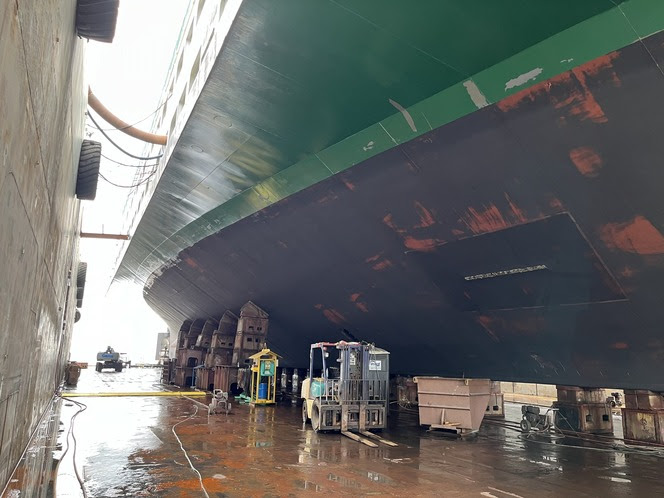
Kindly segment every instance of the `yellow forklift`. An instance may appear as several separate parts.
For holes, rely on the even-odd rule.
[[[372,433],[368,429],[382,429],[386,427],[389,404],[389,352],[369,344],[342,341],[337,343],[323,342],[312,344],[310,348],[309,376],[303,381],[301,395],[303,399],[302,417],[305,424],[310,419],[313,431],[340,431],[343,435],[372,447],[378,446],[370,438],[391,446],[397,445]],[[314,371],[320,371],[321,375],[314,378]]]

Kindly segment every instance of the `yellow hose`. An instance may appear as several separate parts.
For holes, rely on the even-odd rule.
[[[108,392],[90,393],[68,392],[62,393],[63,397],[129,397],[133,396],[137,397],[146,396],[185,397],[207,396],[208,393],[202,391],[178,392],[159,391],[157,392]]]

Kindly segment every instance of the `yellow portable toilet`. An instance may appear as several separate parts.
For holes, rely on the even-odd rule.
[[[252,370],[250,396],[252,405],[257,405],[274,404],[276,395],[276,372],[279,356],[275,353],[268,349],[262,349],[262,350],[248,357],[253,361]]]

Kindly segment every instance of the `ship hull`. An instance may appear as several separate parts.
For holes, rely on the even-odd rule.
[[[373,342],[392,352],[393,372],[476,377],[533,382],[664,390],[661,362],[664,357],[664,309],[660,303],[664,290],[664,213],[661,202],[663,142],[657,137],[664,126],[664,115],[656,106],[664,93],[663,77],[656,62],[664,58],[664,36],[657,35],[595,60],[389,150],[237,222],[181,252],[177,260],[155,272],[144,289],[147,302],[177,331],[183,319],[219,316],[225,309],[236,310],[250,298],[270,313],[269,345],[284,357],[283,365],[305,366],[310,342],[354,338]]]

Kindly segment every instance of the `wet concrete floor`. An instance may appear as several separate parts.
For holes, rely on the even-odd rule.
[[[210,415],[196,398],[142,397],[75,398],[88,407],[75,420],[76,460],[88,497],[142,497],[303,496],[315,493],[349,495],[414,496],[479,496],[499,498],[541,496],[664,496],[664,483],[661,478],[664,459],[648,454],[612,450],[609,443],[588,443],[578,439],[524,438],[515,427],[520,415],[520,405],[506,404],[506,422],[485,423],[477,436],[457,440],[419,427],[416,412],[395,410],[390,413],[390,427],[382,435],[400,446],[371,448],[334,433],[316,434],[309,425],[303,426],[299,406],[252,407],[234,404],[230,414]],[[83,370],[78,392],[162,391],[157,370],[131,368],[120,373]],[[71,462],[73,452],[71,448],[58,468],[57,493],[59,497],[83,496]],[[66,400],[62,403],[60,443],[64,446],[71,418],[80,408]],[[17,473],[6,496],[40,496],[23,487],[26,472]]]

